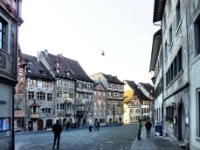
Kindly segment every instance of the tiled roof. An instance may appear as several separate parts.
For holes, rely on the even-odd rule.
[[[154,2],[154,6],[153,19],[153,23],[156,22],[163,20],[162,19],[163,14],[165,6],[166,0],[155,0]]]
[[[26,66],[26,76],[28,76],[34,78],[40,78],[44,80],[54,80],[54,78],[41,62],[39,62],[37,61],[37,57],[26,54],[23,53],[22,56],[24,61],[27,65]]]
[[[43,55],[47,58],[46,59],[51,67],[52,67],[52,71],[54,72],[57,77],[62,76],[67,78],[71,78],[83,81],[92,82],[93,82],[86,73],[81,66],[78,61],[71,59],[65,57],[60,55],[55,55],[48,53],[48,57],[47,54],[46,56],[44,51],[42,51]],[[60,71],[58,74],[56,71],[56,61],[58,61],[60,65]],[[70,71],[70,75],[69,76],[67,75],[67,71]]]
[[[137,84],[133,81],[125,80],[130,87],[134,90],[134,95],[138,95],[141,101],[142,100],[151,100],[149,98],[145,96],[141,90],[139,89],[138,88]]]
[[[34,102],[29,106],[36,107],[40,107],[40,105],[36,103],[35,99]]]
[[[154,90],[154,86],[150,85],[152,84],[139,82],[141,86],[143,86],[146,90],[147,91],[149,92],[147,93],[152,93]]]
[[[102,75],[106,78],[108,82],[113,83],[124,85],[125,84],[116,77],[118,76],[113,76],[109,74],[106,74],[102,73]]]

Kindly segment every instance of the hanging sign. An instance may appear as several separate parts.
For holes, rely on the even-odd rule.
[[[0,101],[0,105],[6,105],[6,101]]]

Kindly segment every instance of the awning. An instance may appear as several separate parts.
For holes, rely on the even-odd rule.
[[[162,18],[165,6],[166,0],[155,0],[154,2],[154,6],[153,19],[153,23],[157,22],[162,20]]]

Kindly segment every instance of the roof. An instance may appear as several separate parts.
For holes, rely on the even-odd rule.
[[[139,82],[141,86],[143,86],[145,90],[149,93],[152,93],[154,90],[154,86],[153,86],[149,83],[145,83]]]
[[[104,89],[105,90],[106,90],[105,86],[101,83],[103,82],[98,81],[94,83],[94,88],[95,90],[96,86],[98,86],[100,83]]]
[[[50,73],[45,67],[42,63],[43,62],[38,62],[36,57],[34,56],[33,56],[26,54],[23,53],[22,56],[24,61],[27,65],[26,66],[26,76],[28,76],[34,78],[40,78],[44,80],[54,80],[54,78]]]
[[[151,55],[150,63],[149,72],[154,71],[155,69],[156,64],[160,48],[160,47],[162,40],[162,36],[161,29],[160,29],[154,34],[153,39],[153,41]]]
[[[138,88],[137,84],[133,81],[125,80],[127,83],[131,88],[132,89],[134,90],[134,95],[139,95],[137,96],[141,99],[139,100],[151,100],[149,98],[144,95],[142,91]]]
[[[106,74],[102,73],[102,74],[106,79],[108,82],[118,84],[124,85],[125,84],[116,77],[118,76],[113,76],[109,74]]]
[[[155,0],[154,2],[154,6],[153,19],[153,23],[156,22],[163,20],[162,19],[163,14],[166,0]]]
[[[34,107],[40,107],[40,105],[36,103],[35,99],[34,102],[29,106]]]
[[[55,55],[48,53],[48,55],[46,55],[44,51],[41,51],[46,58],[47,61],[52,68],[52,70],[57,77],[63,77],[70,78],[83,81],[89,82],[93,83],[93,82],[86,73],[81,66],[78,61],[68,58],[65,57],[60,55]],[[59,62],[60,67],[60,71],[58,74],[56,71],[56,62]],[[70,74],[68,77],[67,72],[68,70],[70,73]]]

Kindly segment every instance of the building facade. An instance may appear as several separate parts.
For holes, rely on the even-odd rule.
[[[14,130],[16,131],[20,131],[24,129],[25,129],[26,125],[25,110],[25,99],[26,101],[25,92],[25,68],[26,64],[23,59],[22,54],[20,49],[19,48],[18,57],[18,82],[16,86],[15,86],[14,103]]]
[[[17,62],[18,56],[18,26],[22,24],[23,20],[20,18],[21,14],[19,14],[19,6],[21,6],[21,2],[13,0],[8,1],[2,0],[0,2],[0,34],[1,32],[0,41],[0,93],[1,97],[0,102],[0,141],[1,149],[4,150],[9,150],[14,149],[14,88],[17,83],[17,68],[18,60]]]
[[[92,102],[93,88],[93,82],[88,76],[79,63],[75,60],[64,57],[64,56],[61,55],[63,54],[55,55],[48,53],[48,49],[43,51],[42,50],[38,56],[38,57],[47,69],[51,74],[52,76],[56,78],[55,94],[56,112],[56,119],[60,119],[63,126],[64,125],[65,126],[67,121],[73,122],[71,123],[77,122],[81,125],[85,125],[86,122],[92,119],[92,115],[91,110],[93,110],[88,108],[91,107]]]
[[[200,148],[200,81],[199,77],[200,65],[200,59],[199,61],[200,55],[200,51],[199,47],[200,43],[199,39],[200,37],[199,30],[200,32],[200,1],[196,0],[192,0],[194,1],[186,1],[187,10],[187,25],[188,45],[188,49],[189,69],[189,84],[190,108],[188,112],[190,116],[190,118],[188,121],[188,125],[190,125],[190,149],[194,149],[195,150]]]
[[[94,87],[93,104],[93,123],[97,121],[99,121],[101,126],[105,126],[106,124],[106,89],[102,83],[100,82],[96,82],[94,83]]]
[[[153,19],[153,23],[157,24],[161,23],[161,35],[162,39],[161,46],[157,43],[153,43],[152,54],[157,54],[151,56],[150,72],[151,71],[155,72],[156,82],[156,90],[160,89],[159,85],[163,86],[158,93],[163,93],[160,95],[156,95],[157,101],[159,103],[159,96],[162,96],[162,109],[157,113],[161,113],[162,118],[161,119],[164,126],[164,131],[168,136],[178,138],[188,149],[189,145],[189,137],[190,133],[189,128],[189,119],[190,121],[189,112],[188,114],[190,106],[189,101],[189,76],[188,69],[189,71],[188,62],[188,54],[187,31],[187,21],[186,23],[187,13],[186,9],[187,7],[187,0],[169,0],[165,1],[161,0],[155,0],[154,6]],[[159,109],[160,103],[156,104],[157,109]],[[162,56],[162,61],[160,61],[160,53]],[[163,75],[158,75],[160,71]],[[156,53],[154,50],[160,51]],[[151,65],[154,66],[151,69]]]
[[[123,123],[127,124],[131,123],[136,122],[140,119],[141,119],[141,101],[137,86],[134,81],[125,80],[123,81],[125,85],[124,86],[124,98],[125,96],[124,103],[124,120],[125,122]]]
[[[124,83],[119,80],[116,76],[108,75],[110,74],[105,74],[100,72],[100,73],[95,74],[90,76],[91,79],[97,82],[97,81],[101,81],[104,86],[106,89],[106,107],[107,123],[114,122],[124,122],[124,118],[123,113],[124,115],[123,109],[124,91]]]
[[[26,64],[25,71],[25,89],[26,87],[25,94],[26,99],[25,102],[25,121],[26,119],[25,125],[28,131],[34,131],[47,129],[52,127],[54,121],[55,115],[55,111],[54,90],[54,85],[55,81],[54,77],[53,77],[39,60],[37,57],[26,54],[22,54],[23,59]]]

